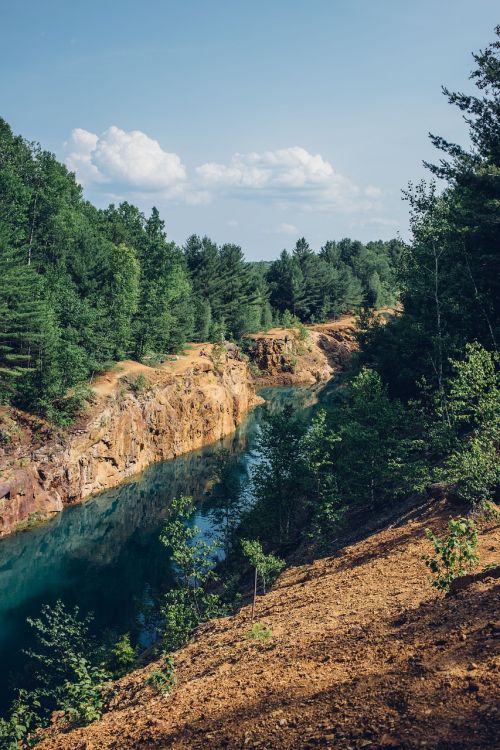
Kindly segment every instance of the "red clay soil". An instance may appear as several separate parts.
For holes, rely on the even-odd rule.
[[[500,655],[499,584],[493,575],[447,597],[433,589],[421,556],[430,550],[423,531],[427,526],[441,534],[448,517],[458,511],[442,502],[422,509],[414,519],[375,534],[311,565],[287,569],[270,593],[258,600],[258,619],[273,631],[267,643],[249,638],[249,606],[235,616],[207,623],[175,657],[177,684],[170,696],[162,697],[144,682],[157,663],[122,678],[108,710],[98,723],[66,733],[60,728],[40,746],[47,750],[99,750],[105,748],[175,748],[287,750],[328,747],[343,750],[366,748],[423,748],[427,750],[491,749],[500,747],[499,698]],[[480,535],[481,567],[498,561],[499,525],[490,521]]]

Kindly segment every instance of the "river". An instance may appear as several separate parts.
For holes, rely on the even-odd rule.
[[[78,604],[82,612],[95,612],[95,628],[101,633],[110,630],[119,633],[130,631],[137,637],[146,637],[141,621],[145,605],[172,585],[172,574],[166,549],[158,539],[172,499],[180,494],[193,496],[198,506],[195,522],[208,538],[214,530],[206,500],[210,493],[212,469],[211,455],[222,446],[230,450],[232,472],[251,503],[251,467],[260,459],[256,447],[265,407],[257,407],[247,417],[234,434],[215,444],[150,467],[133,481],[102,493],[80,504],[69,507],[43,526],[15,534],[0,541],[0,715],[12,695],[12,687],[26,660],[22,650],[30,646],[31,629],[26,622],[27,616],[37,616],[43,603],[54,603],[58,598],[70,605]],[[258,392],[266,399],[269,409],[279,408],[286,403],[292,403],[307,419],[317,403],[328,394],[329,388],[282,388],[266,388]]]

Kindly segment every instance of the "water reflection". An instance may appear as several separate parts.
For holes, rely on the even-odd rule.
[[[6,700],[11,673],[22,665],[22,648],[29,645],[29,631],[25,617],[38,613],[42,604],[60,598],[69,604],[78,604],[82,610],[96,612],[96,629],[117,628],[120,632],[137,627],[137,615],[146,597],[156,597],[171,585],[172,577],[165,548],[160,544],[158,537],[172,498],[181,494],[192,495],[199,504],[196,522],[207,535],[212,531],[210,517],[202,504],[211,482],[212,468],[210,458],[219,447],[230,449],[235,474],[242,487],[248,491],[248,480],[252,465],[259,460],[255,448],[264,410],[260,407],[252,412],[235,434],[216,444],[151,467],[134,481],[103,493],[84,503],[67,509],[45,526],[15,535],[0,542],[0,658],[2,667],[0,682],[0,703]],[[292,403],[306,415],[321,393],[321,388],[274,388],[261,391],[271,410],[279,409],[286,403]]]

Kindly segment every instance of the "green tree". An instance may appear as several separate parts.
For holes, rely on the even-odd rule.
[[[123,359],[130,350],[133,344],[132,333],[132,320],[138,309],[139,293],[140,266],[134,250],[124,243],[111,246],[110,253],[109,274],[107,287],[109,297],[108,308],[114,324],[114,335],[115,343],[113,357],[117,359]]]
[[[221,612],[219,598],[216,594],[206,591],[206,585],[217,580],[214,559],[217,549],[217,544],[209,544],[200,538],[200,530],[195,526],[188,523],[194,513],[195,508],[191,498],[183,496],[172,501],[171,516],[160,536],[160,540],[170,551],[170,557],[176,569],[179,584],[178,588],[170,590],[166,595],[163,610],[165,625],[163,644],[167,652],[177,649],[185,643],[196,626]]]
[[[454,485],[457,492],[465,500],[473,504],[483,505],[490,500],[500,479],[500,473],[497,448],[500,440],[500,386],[497,366],[498,356],[492,354],[476,343],[467,344],[465,359],[451,361],[454,373],[447,388],[447,413],[451,426],[452,437],[451,450],[445,466],[445,478]]]
[[[263,593],[266,594],[266,586],[276,578],[285,566],[285,562],[271,554],[265,554],[260,542],[256,540],[249,540],[241,539],[241,545],[244,555],[254,569],[254,576],[253,595],[251,615],[251,622],[253,623],[255,615],[255,611],[258,583],[258,577],[262,580]]]
[[[360,504],[375,508],[403,497],[408,493],[423,486],[428,477],[423,465],[421,453],[423,446],[416,415],[396,400],[391,399],[378,373],[364,368],[347,387],[344,401],[331,417],[331,424],[335,425],[332,438],[335,449],[333,456],[334,471],[341,501],[347,505]]]
[[[295,541],[300,534],[300,519],[304,517],[304,510],[308,489],[308,472],[302,441],[305,431],[305,426],[293,413],[291,407],[286,406],[283,410],[273,414],[267,413],[257,445],[263,460],[253,470],[252,482],[257,500],[253,516],[258,516],[258,536],[265,542],[272,542],[279,546],[285,547]]]

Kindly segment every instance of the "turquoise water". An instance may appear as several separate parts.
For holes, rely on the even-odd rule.
[[[224,447],[230,450],[234,476],[251,500],[249,481],[252,465],[259,460],[256,445],[264,410],[259,406],[251,412],[235,434],[217,443],[149,468],[135,480],[65,510],[44,526],[11,536],[0,542],[0,709],[8,701],[13,682],[17,682],[25,661],[22,650],[30,645],[30,629],[26,622],[26,616],[37,615],[42,604],[62,599],[70,605],[77,604],[83,612],[94,611],[96,631],[130,631],[144,640],[148,638],[140,616],[145,604],[158,596],[172,585],[172,577],[167,552],[158,540],[171,500],[181,494],[193,496],[199,506],[195,521],[207,537],[215,532],[206,501],[210,494],[212,465],[211,457],[218,448]],[[261,391],[270,409],[276,409],[290,402],[306,416],[324,390],[317,388],[274,388]]]

